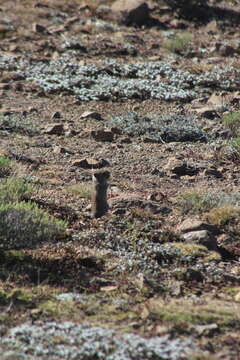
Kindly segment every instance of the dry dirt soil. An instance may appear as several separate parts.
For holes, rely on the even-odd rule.
[[[111,11],[112,1],[50,0],[0,0],[0,155],[11,160],[11,171],[2,175],[2,183],[8,175],[27,179],[36,189],[29,199],[54,217],[67,222],[65,235],[53,243],[47,241],[34,248],[2,249],[0,263],[0,333],[5,342],[0,343],[5,359],[63,359],[59,354],[45,355],[29,350],[21,337],[16,347],[17,332],[10,336],[10,331],[25,323],[40,329],[51,321],[60,324],[70,321],[76,324],[114,330],[116,338],[127,333],[150,340],[165,337],[172,347],[174,340],[186,345],[186,353],[181,349],[160,355],[154,352],[107,356],[96,352],[90,356],[78,355],[80,359],[240,359],[240,194],[239,190],[240,146],[240,10],[238,2],[211,1],[203,19],[182,18],[162,1],[153,1],[150,5],[150,15],[140,26],[130,23],[125,25]],[[91,186],[92,172],[99,168],[111,171],[108,194],[110,209],[106,215],[98,219],[91,218]],[[62,333],[53,339],[55,346],[60,345]]]

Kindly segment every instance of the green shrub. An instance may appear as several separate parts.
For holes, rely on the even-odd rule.
[[[0,177],[8,176],[10,173],[10,161],[7,157],[3,156],[0,156]]]
[[[210,193],[206,193],[196,190],[195,191],[183,193],[180,197],[180,204],[181,210],[183,214],[196,214],[204,212],[209,210],[213,207],[217,205],[217,201],[214,195]]]
[[[240,125],[240,113],[239,111],[237,112],[233,112],[223,116],[222,120],[225,126],[229,128],[231,132],[232,136],[237,136],[239,135]]]
[[[38,132],[36,125],[35,126],[32,120],[32,119],[27,118],[18,116],[8,116],[0,115],[0,130],[2,130],[10,132],[15,132],[20,133],[25,135],[26,134],[32,136],[37,134]]]
[[[46,212],[39,208],[36,204],[32,203],[19,202],[19,203],[7,203],[0,204],[0,248],[6,250],[26,248],[33,248],[35,247],[44,241],[52,241],[62,235],[66,226],[66,222],[55,219]]]
[[[234,158],[235,159],[239,160],[240,158],[240,137],[237,137],[230,141],[230,145],[232,152],[232,154]]]
[[[4,179],[0,184],[0,204],[11,203],[13,203],[24,200],[24,199],[29,198],[33,191],[33,189],[25,179],[20,178],[10,177],[11,178]]]
[[[8,158],[4,156],[0,156],[0,169],[3,168],[5,168],[9,166],[10,164],[10,160]]]
[[[194,190],[181,194],[180,197],[179,205],[183,214],[197,214],[207,212],[214,208],[218,207],[231,206],[229,205],[236,206],[240,206],[240,193],[236,192],[229,194],[222,192],[215,193],[213,192],[204,192],[200,190]]]
[[[173,142],[200,141],[204,142],[207,141],[207,136],[205,132],[200,129],[194,117],[187,115],[176,113],[167,115],[155,114],[147,116],[143,116],[135,112],[126,113],[128,114],[113,117],[108,124],[109,127],[115,127],[130,136],[134,136],[146,138],[150,141],[156,142]]]
[[[170,51],[176,53],[180,53],[186,51],[189,46],[191,43],[193,37],[192,34],[188,33],[185,33],[180,35],[176,35],[171,39],[169,39],[164,42],[164,46]]]

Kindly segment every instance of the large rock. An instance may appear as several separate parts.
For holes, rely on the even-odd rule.
[[[171,175],[178,177],[185,176],[187,175],[190,176],[198,175],[197,174],[200,170],[200,168],[196,167],[194,166],[196,165],[192,165],[184,159],[180,159],[176,157],[170,157],[167,164],[162,169]]]
[[[140,25],[140,26],[146,23],[149,18],[149,7],[146,1],[142,0],[116,0],[113,4],[111,8],[113,13],[121,23],[123,23],[127,25]]]
[[[219,232],[218,228],[213,225],[205,223],[199,219],[193,218],[188,218],[179,225],[176,230],[181,234],[180,237],[184,242],[189,243],[196,243],[205,246],[210,250],[218,251],[218,245],[215,236]]]
[[[211,250],[218,251],[218,248],[216,239],[211,233],[206,230],[198,230],[200,231],[196,231],[188,232],[186,233],[181,235],[180,238],[185,241],[183,242],[190,243],[194,243],[199,244],[204,246],[208,249]]]
[[[214,234],[219,234],[219,230],[217,226],[203,222],[203,221],[197,218],[194,218],[190,217],[190,218],[185,219],[182,223],[177,226],[177,232],[184,233],[195,231],[207,230],[208,231]]]

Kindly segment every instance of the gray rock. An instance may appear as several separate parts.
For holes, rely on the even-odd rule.
[[[92,118],[96,120],[102,120],[102,117],[100,113],[92,111],[85,111],[85,112],[81,114],[80,118],[85,119]]]
[[[209,177],[222,178],[223,175],[222,174],[220,171],[214,168],[207,168],[209,169],[205,169],[203,173],[205,177],[206,176]]]
[[[62,135],[64,132],[64,125],[62,124],[56,123],[52,123],[54,124],[49,124],[45,130],[44,132],[45,134],[54,135]]]
[[[208,249],[217,251],[218,249],[217,242],[215,238],[211,233],[206,230],[197,230],[199,231],[194,231],[188,232],[182,235],[181,234],[181,239],[185,241],[186,242],[192,243],[196,243],[204,246]]]
[[[46,27],[42,25],[35,23],[34,24],[33,22],[32,27],[33,32],[40,33],[45,33],[46,31]]]
[[[179,177],[187,175],[192,176],[196,175],[200,170],[198,167],[196,167],[184,160],[176,158],[177,157],[171,157],[168,162],[164,167],[163,169]]]
[[[204,106],[204,107],[197,109],[196,110],[196,111],[200,116],[204,118],[211,119],[219,118],[219,116],[215,108],[213,107],[208,106]]]
[[[114,137],[114,135],[112,131],[108,130],[104,130],[100,129],[101,130],[92,130],[91,132],[91,136],[97,141],[113,141]]]
[[[52,115],[52,119],[60,119],[61,117],[61,113],[58,111],[54,112]]]
[[[217,233],[219,232],[217,227],[213,225],[209,224],[206,223],[199,219],[195,218],[188,218],[185,220],[177,227],[177,231],[181,233],[185,233],[195,231],[206,230],[212,233]]]
[[[198,335],[205,336],[212,336],[217,332],[219,332],[219,326],[217,324],[213,323],[214,324],[201,325],[197,325],[192,329],[196,331]]]

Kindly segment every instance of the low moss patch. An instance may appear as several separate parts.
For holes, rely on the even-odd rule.
[[[193,263],[194,258],[195,259],[201,259],[205,261],[206,262],[208,262],[212,260],[220,260],[221,258],[220,254],[214,251],[209,251],[206,247],[202,245],[189,243],[190,244],[184,243],[173,243],[174,246],[179,249],[184,257],[189,258],[190,258]]]
[[[169,322],[175,325],[202,325],[214,323],[217,323],[220,329],[230,329],[233,327],[236,329],[240,329],[240,318],[236,315],[240,310],[240,304],[236,304],[236,308],[233,312],[232,307],[228,302],[213,300],[206,303],[203,299],[203,305],[194,304],[193,301],[186,299],[165,301],[160,298],[154,298],[156,299],[149,300],[146,305],[149,312],[149,318],[166,322]]]
[[[166,40],[163,45],[166,48],[170,51],[175,53],[180,54],[186,51],[190,46],[192,42],[193,37],[192,34],[188,33],[184,33],[182,34],[176,35],[171,39]]]

